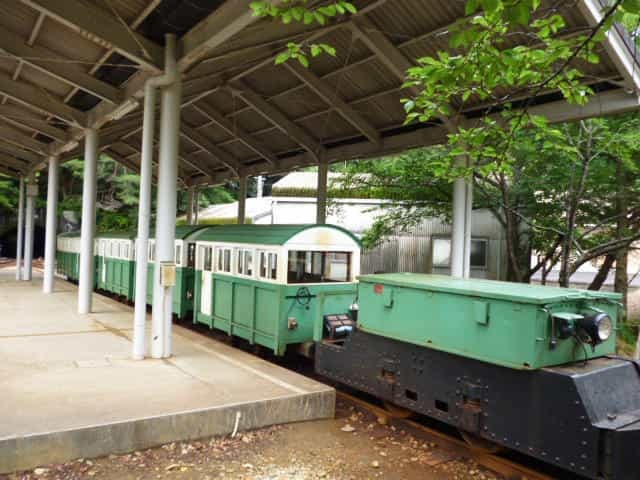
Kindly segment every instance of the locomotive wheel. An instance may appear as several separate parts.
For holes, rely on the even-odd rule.
[[[383,405],[385,409],[392,417],[402,419],[406,419],[412,416],[413,412],[410,410],[400,406],[388,401],[383,401]]]
[[[504,449],[502,446],[491,441],[483,438],[474,434],[462,430],[458,430],[464,440],[469,446],[472,451],[476,453],[485,454],[494,454],[499,452]]]

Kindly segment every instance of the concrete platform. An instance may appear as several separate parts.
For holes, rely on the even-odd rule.
[[[41,294],[41,280],[37,275],[32,283],[14,281],[14,269],[2,269],[0,273],[0,388],[2,404],[0,411],[0,474],[82,457],[87,458],[132,451],[169,442],[230,434],[237,425],[238,431],[276,424],[333,417],[336,392],[331,388],[178,326],[174,330],[174,357],[167,360],[130,360],[133,309],[106,297],[94,295],[94,313],[83,317],[76,313],[76,287],[61,280],[56,280],[56,294]]]

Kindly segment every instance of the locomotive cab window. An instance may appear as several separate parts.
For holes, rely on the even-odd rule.
[[[308,251],[290,251],[288,259],[288,284],[311,283],[322,283],[345,282],[350,281],[351,273],[351,252],[330,252]]]

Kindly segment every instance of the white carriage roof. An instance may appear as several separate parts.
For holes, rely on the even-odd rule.
[[[140,155],[141,100],[144,81],[163,70],[164,33],[175,33],[179,38],[179,66],[184,75],[181,132],[179,178],[184,185],[216,184],[244,175],[282,172],[320,162],[372,157],[442,142],[446,133],[441,123],[405,126],[402,105],[404,73],[415,59],[448,48],[448,27],[464,14],[464,1],[444,2],[433,0],[355,0],[359,14],[324,25],[283,24],[278,21],[252,17],[249,0],[19,0],[0,2],[0,172],[16,176],[40,167],[49,155],[59,155],[65,160],[81,156],[84,128],[100,128],[101,149],[130,169],[138,171]],[[565,121],[638,109],[639,78],[635,51],[622,31],[614,30],[601,48],[602,62],[585,67],[591,84],[598,93],[586,107],[567,106],[556,92],[545,92],[533,100],[534,109],[554,121]],[[295,63],[275,67],[274,58],[290,40],[304,40],[328,42],[338,48],[336,57],[317,57],[307,71]],[[562,2],[568,33],[577,33],[598,22],[598,0]],[[462,112],[470,120],[484,111],[479,103]]]

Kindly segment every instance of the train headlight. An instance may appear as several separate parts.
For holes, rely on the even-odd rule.
[[[613,332],[613,322],[610,316],[606,313],[602,312],[591,316],[587,316],[578,321],[578,326],[591,338],[593,345],[599,344],[609,339]]]

